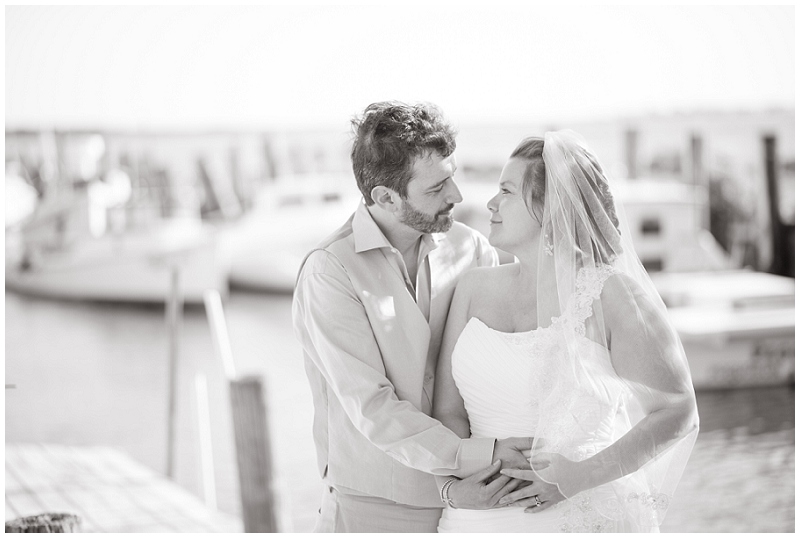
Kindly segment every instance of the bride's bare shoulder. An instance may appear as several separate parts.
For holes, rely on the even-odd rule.
[[[626,273],[615,272],[608,277],[603,286],[603,295],[610,298],[629,297],[634,297],[644,294],[644,289],[638,281]]]
[[[606,281],[602,290],[601,299],[604,312],[613,319],[632,320],[631,313],[636,311],[640,316],[659,309],[641,284],[628,275],[617,273],[610,276]]]

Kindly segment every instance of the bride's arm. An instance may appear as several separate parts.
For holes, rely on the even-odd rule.
[[[470,439],[471,433],[467,411],[452,374],[452,354],[459,337],[470,319],[470,303],[480,281],[480,269],[471,271],[462,276],[455,290],[448,316],[437,368],[434,393],[433,416],[463,439]],[[447,482],[454,478],[454,483],[447,488],[455,507],[461,508],[482,509],[494,507],[499,498],[517,488],[521,481],[498,475],[502,461],[503,466],[529,467],[523,452],[528,450],[532,442],[532,438],[510,438],[497,441],[493,457],[497,460],[486,468],[460,481],[452,476],[434,476],[440,492]]]
[[[462,399],[454,381],[451,368],[451,355],[456,343],[468,320],[471,289],[469,271],[460,279],[454,292],[445,327],[435,379],[433,410],[433,416],[461,438],[465,439],[470,437],[470,431],[467,413]],[[435,475],[435,478],[440,491],[446,481],[453,477]]]
[[[468,417],[463,400],[456,386],[452,373],[452,352],[461,333],[468,322],[473,283],[473,274],[468,273],[463,275],[456,288],[450,307],[442,342],[435,379],[433,410],[433,416],[463,439],[471,437]]]
[[[586,460],[574,462],[552,454],[535,455],[532,459],[532,465],[548,483],[556,479],[560,491],[567,497],[627,475],[639,469],[679,441],[687,441],[683,456],[686,457],[698,429],[698,418],[695,395],[681,343],[666,317],[666,313],[649,299],[633,281],[623,277],[612,277],[607,282],[601,297],[603,317],[609,337],[610,356],[614,369],[630,389],[645,416],[632,429],[614,443]]]

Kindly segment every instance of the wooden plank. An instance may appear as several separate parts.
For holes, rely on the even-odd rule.
[[[245,532],[278,532],[275,497],[273,487],[272,455],[269,441],[266,403],[263,392],[263,380],[259,377],[237,378],[226,324],[219,294],[212,290],[203,295],[216,356],[223,364],[229,384],[229,392],[233,422],[240,495]]]
[[[5,492],[14,491],[20,491],[24,489],[22,483],[17,479],[16,475],[11,467],[6,462],[5,475]]]
[[[46,512],[59,513],[65,513],[76,514],[77,507],[67,498],[59,492],[50,490],[52,491],[40,491],[35,494],[39,502],[46,507]]]
[[[104,447],[91,447],[86,450],[82,450],[77,452],[72,456],[78,465],[83,468],[83,475],[92,479],[90,483],[99,481],[105,484],[123,484],[129,481],[128,479],[133,473],[124,465],[120,465],[118,461],[115,461],[115,454],[121,454],[112,449]],[[135,466],[140,467],[134,463],[131,459],[126,457],[127,467]]]
[[[17,517],[22,517],[41,514],[42,513],[47,512],[46,506],[43,505],[34,494],[24,491],[18,492],[6,492],[6,502],[12,505],[15,511],[18,515]]]
[[[80,485],[88,487],[98,484],[100,480],[95,471],[98,457],[92,447],[76,447],[49,445],[44,445],[46,456],[59,465],[62,470],[63,475],[60,480],[54,482],[60,484]],[[31,445],[20,445],[21,449],[28,450]]]
[[[25,517],[5,522],[5,528],[7,533],[70,533],[81,532],[81,519],[73,514],[49,512],[33,516]]]
[[[6,521],[20,517],[22,517],[10,503],[7,494],[5,500],[5,519]]]
[[[60,454],[58,458],[53,458],[50,450],[46,444],[29,445],[22,453],[27,465],[23,478],[27,487],[35,491],[50,488],[53,484],[72,483],[84,474],[80,471],[64,464],[64,456]]]
[[[68,502],[73,508],[69,512],[79,516],[81,519],[81,526],[82,532],[96,532],[97,525],[92,514],[88,513],[76,502],[71,494],[70,487],[68,486],[63,489],[56,487],[53,492],[56,493]],[[41,492],[36,492],[46,505],[46,501]],[[48,503],[48,510],[50,505]]]
[[[238,518],[208,509],[198,498],[120,452],[108,447],[63,447],[54,445],[14,444],[6,446],[6,482],[14,487],[6,490],[6,503],[7,519],[50,512],[66,512],[81,516],[83,532],[236,532],[241,532],[242,526]]]
[[[50,483],[52,479],[59,480],[59,469],[53,465],[40,444],[30,444],[27,449],[19,453],[19,462],[22,464],[17,475],[18,480],[24,484],[26,488],[34,490]]]
[[[233,417],[235,439],[245,532],[278,532],[275,511],[275,498],[272,490],[273,480],[271,451],[268,436],[267,412],[261,377],[248,377],[230,381],[230,394]]]
[[[17,481],[19,488],[25,490],[24,472],[28,470],[29,464],[24,458],[22,454],[12,445],[6,445],[5,452],[6,472],[13,474]]]
[[[110,532],[113,527],[116,516],[112,506],[109,506],[102,495],[90,489],[78,488],[72,488],[66,493],[76,505],[81,507],[78,515],[91,520],[92,524],[96,531],[101,532]]]

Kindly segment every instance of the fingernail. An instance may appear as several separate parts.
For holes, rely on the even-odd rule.
[[[496,460],[498,461],[493,462],[493,465],[499,465],[501,462],[501,460]]]

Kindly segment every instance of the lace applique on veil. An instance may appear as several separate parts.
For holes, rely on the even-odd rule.
[[[588,337],[586,325],[593,312],[593,305],[600,297],[608,278],[621,272],[608,264],[596,267],[580,269],[575,279],[575,290],[562,315],[552,318],[549,326],[518,333],[500,333],[505,341],[523,351],[531,363],[529,393],[523,405],[529,406],[540,419],[535,436],[545,442],[538,450],[560,454],[573,461],[581,461],[594,455],[614,442],[614,436],[625,432],[620,420],[630,428],[626,407],[628,394],[623,381],[616,376],[608,354],[601,345]],[[670,497],[648,482],[642,474],[636,472],[609,483],[578,493],[562,502],[559,529],[563,532],[617,532],[624,528],[646,530],[657,528],[670,504]],[[569,359],[571,354],[580,358],[576,364]]]
[[[568,310],[569,314],[567,317],[570,323],[574,324],[574,328],[579,335],[585,336],[585,322],[592,314],[592,303],[599,298],[606,280],[613,274],[618,272],[613,266],[607,265],[602,265],[596,268],[582,268],[578,273],[575,284],[576,288],[573,298],[573,302],[572,309]]]
[[[521,345],[530,344],[532,336],[544,336],[548,330],[571,328],[580,336],[586,337],[585,322],[592,315],[592,303],[600,297],[605,281],[613,274],[618,272],[615,268],[609,265],[603,265],[596,268],[582,268],[578,273],[575,283],[576,289],[567,309],[561,316],[551,318],[551,325],[546,327],[540,327],[531,331],[516,333],[502,333],[510,343]]]
[[[539,247],[536,307],[540,323],[549,327],[538,329],[520,351],[530,357],[529,392],[533,401],[534,439],[532,457],[540,478],[558,486],[567,498],[560,509],[565,517],[563,530],[652,529],[660,524],[697,435],[696,411],[681,408],[681,413],[659,415],[643,422],[648,410],[680,398],[688,404],[693,394],[687,359],[664,304],[636,253],[621,203],[613,197],[611,185],[599,162],[579,135],[567,130],[545,133],[542,147],[545,175],[541,228],[548,237]],[[599,301],[606,283],[613,274],[623,277],[618,290]],[[612,332],[623,345],[614,347],[613,362],[609,338]]]
[[[576,276],[575,291],[562,315],[552,319],[552,324],[530,343],[531,359],[543,363],[532,370],[531,386],[535,394],[536,405],[547,419],[540,421],[536,436],[546,441],[541,451],[558,453],[574,461],[582,461],[607,447],[613,440],[606,433],[614,429],[619,413],[624,408],[625,394],[623,386],[610,371],[603,368],[603,359],[608,357],[595,342],[586,336],[586,321],[593,315],[592,304],[600,298],[605,282],[618,271],[608,264],[593,268],[582,268]],[[561,532],[606,532],[619,530],[618,524],[627,518],[644,527],[657,526],[658,513],[664,514],[669,503],[668,499],[660,498],[658,503],[651,502],[651,510],[630,509],[651,499],[649,488],[635,476],[622,478],[619,484],[608,484],[578,494],[566,500],[560,527]],[[579,365],[568,361],[571,346],[578,346]]]

